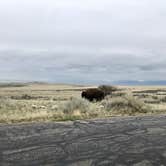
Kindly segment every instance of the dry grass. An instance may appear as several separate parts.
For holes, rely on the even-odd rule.
[[[68,120],[83,119],[87,119],[99,117],[104,117],[103,115],[103,111],[99,109],[98,105],[94,103],[90,103],[90,102],[84,99],[78,98],[73,98],[68,101],[63,102],[47,101],[43,102],[21,101],[20,100],[16,101],[9,99],[1,99],[0,102],[0,115],[1,113],[0,119],[0,123],[11,123],[26,122],[47,121],[61,121]]]
[[[0,89],[0,123],[11,123],[26,122],[49,121],[59,121],[81,119],[100,118],[114,116],[144,115],[147,114],[161,114],[166,113],[166,87],[119,87],[120,91],[111,93],[111,96],[106,97],[102,102],[92,103],[84,99],[81,99],[80,95],[82,90],[90,87],[82,86],[67,85],[33,84],[29,84],[25,86],[12,86],[11,83],[9,87],[3,85]]]
[[[111,99],[107,98],[104,100],[102,102],[105,108],[105,110],[106,110],[110,112],[115,115],[117,114],[124,115],[132,115],[143,114],[148,113],[151,109],[151,107],[147,105],[142,101],[133,97],[132,95],[124,95],[126,96],[113,98]]]

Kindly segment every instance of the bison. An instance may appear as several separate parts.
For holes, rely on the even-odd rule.
[[[103,99],[104,99],[105,96],[103,91],[97,88],[91,88],[93,89],[88,89],[82,92],[81,96],[83,97],[81,98],[84,98],[90,101],[95,101],[93,100],[100,101]]]

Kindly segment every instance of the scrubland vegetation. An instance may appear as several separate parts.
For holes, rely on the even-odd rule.
[[[3,84],[3,86],[0,86],[0,123],[13,123],[26,122],[49,121],[60,121],[82,119],[99,118],[103,118],[115,116],[130,116],[141,115],[158,114],[162,114],[166,113],[166,87],[117,87],[101,86],[98,88],[102,89],[107,96],[102,101],[96,102],[95,101],[91,102],[85,99],[81,98],[81,94],[82,90],[86,89],[91,87],[68,85],[60,85],[40,84],[16,85],[12,86],[12,84],[7,85]]]

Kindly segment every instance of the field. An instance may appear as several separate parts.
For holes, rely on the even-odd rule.
[[[0,84],[0,123],[11,123],[30,122],[45,121],[43,122],[52,121],[60,121],[82,119],[98,118],[102,118],[116,116],[128,116],[141,115],[158,114],[162,114],[166,113],[166,86],[117,86],[117,90],[100,102],[90,102],[86,100],[81,98],[81,94],[82,90],[93,87],[91,86],[84,86],[56,84],[34,83],[30,83],[26,84]]]

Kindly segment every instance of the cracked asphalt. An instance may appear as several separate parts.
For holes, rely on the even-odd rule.
[[[93,120],[69,122],[45,123],[18,124],[10,125],[0,125],[0,166],[166,166],[166,118],[165,114],[160,116],[132,117]]]

